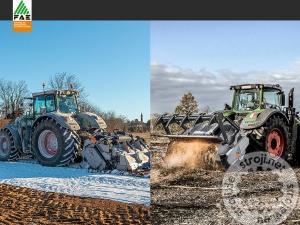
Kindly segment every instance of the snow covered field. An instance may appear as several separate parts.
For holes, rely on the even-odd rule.
[[[99,198],[109,199],[127,203],[134,203],[150,205],[150,191],[149,178],[144,178],[111,174],[90,173],[85,169],[54,167],[44,167],[38,164],[15,162],[0,162],[0,183],[3,183],[18,186],[30,188],[43,191],[62,193],[77,196]]]

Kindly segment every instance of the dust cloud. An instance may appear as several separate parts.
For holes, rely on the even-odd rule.
[[[170,142],[167,153],[164,159],[163,167],[166,169],[182,168],[191,169],[195,169],[199,168],[206,169],[219,169],[220,167],[216,161],[215,157],[217,153],[217,144],[213,143],[209,140],[190,139],[184,140],[174,140]]]

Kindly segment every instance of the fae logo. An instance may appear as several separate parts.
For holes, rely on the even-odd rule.
[[[13,31],[18,32],[31,32],[32,30],[32,4],[31,0],[13,0]]]

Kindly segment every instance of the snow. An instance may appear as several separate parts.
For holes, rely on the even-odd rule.
[[[55,192],[84,197],[88,197],[108,199],[128,203],[133,203],[150,205],[150,191],[149,178],[145,178],[120,175],[115,173],[111,174],[90,173],[85,169],[81,169],[61,167],[45,167],[38,164],[15,162],[0,162],[0,183],[3,183],[18,186],[25,187],[48,192]]]

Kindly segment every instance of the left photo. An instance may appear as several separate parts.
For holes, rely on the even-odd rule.
[[[150,224],[150,153],[149,149],[150,131],[150,22],[106,21],[34,21],[32,33],[17,33],[11,31],[11,21],[1,21],[0,52],[1,65],[0,70],[0,223],[11,224]]]

